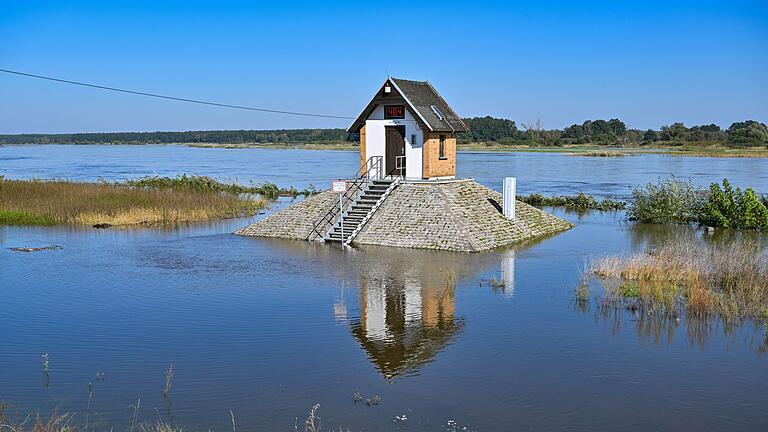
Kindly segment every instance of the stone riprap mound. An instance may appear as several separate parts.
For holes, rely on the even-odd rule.
[[[503,206],[503,198],[501,194],[470,180],[439,183],[403,183],[395,188],[354,239],[352,243],[427,249],[474,252],[490,249],[566,230],[573,227],[571,223],[517,200],[515,220],[506,220],[500,210]],[[308,235],[314,221],[334,203],[338,196],[328,191],[308,198],[237,232],[242,235],[305,239]]]
[[[272,237],[290,239],[306,239],[316,219],[334,204],[338,205],[338,195],[330,191],[326,191],[310,196],[297,203],[291,205],[249,226],[235,232],[235,234],[264,237]]]

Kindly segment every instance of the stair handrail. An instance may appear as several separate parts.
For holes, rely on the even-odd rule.
[[[347,191],[343,194],[341,207],[345,209],[352,203],[371,181],[383,178],[383,156],[372,156],[361,166],[353,178],[347,180]],[[313,222],[312,227],[305,240],[313,240],[318,237],[324,237],[327,232],[333,225],[339,212],[339,205],[335,200],[324,213]]]
[[[350,234],[346,239],[342,237],[342,244],[346,246],[350,245],[351,243],[372,216],[387,198],[390,193],[400,184],[401,180],[400,178],[395,178],[393,182],[392,182],[387,189],[378,200],[376,204],[372,207],[368,213],[360,222],[357,226]]]

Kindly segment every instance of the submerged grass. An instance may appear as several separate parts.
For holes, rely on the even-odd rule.
[[[622,157],[631,155],[633,154],[625,151],[599,150],[595,150],[591,151],[584,151],[571,153],[567,153],[567,155],[572,156],[597,157]]]
[[[591,265],[588,271],[603,280],[607,292],[604,300],[607,304],[622,305],[630,309],[649,314],[660,313],[676,316],[680,310],[699,316],[717,315],[726,321],[735,321],[747,319],[768,323],[768,256],[763,248],[746,242],[714,243],[703,243],[692,239],[669,244],[652,251],[626,256],[611,256],[596,260]]]
[[[236,195],[208,190],[145,188],[114,184],[94,183],[83,183],[63,181],[5,180],[0,185],[0,225],[49,225],[67,223],[94,225],[148,225],[189,222],[248,215],[253,214],[266,205],[266,201],[240,197]]]
[[[604,211],[616,211],[626,209],[626,202],[608,199],[599,200],[592,196],[581,192],[576,195],[566,196],[554,196],[548,197],[537,193],[529,195],[521,195],[516,199],[530,205],[541,207],[563,207],[584,210],[590,209]]]
[[[0,402],[0,431],[21,432],[91,432],[97,430],[87,424],[76,424],[74,413],[68,413],[60,414],[54,411],[49,417],[43,418],[38,414],[21,416],[16,413],[11,413],[9,404]],[[131,425],[131,429],[140,432],[182,432],[183,428],[158,419],[157,421],[140,423]],[[113,431],[114,427],[108,430]]]

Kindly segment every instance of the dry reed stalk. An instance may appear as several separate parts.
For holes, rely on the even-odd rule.
[[[174,373],[174,364],[170,364],[166,372],[166,376],[165,383],[163,391],[163,395],[167,398],[170,391],[172,387],[173,383],[172,381]]]
[[[610,256],[594,261],[588,270],[601,278],[619,280],[623,282],[606,286],[609,297],[618,300],[630,298],[635,299],[640,308],[651,310],[662,308],[673,309],[676,303],[684,304],[689,312],[700,314],[715,313],[727,319],[755,318],[768,321],[768,256],[763,248],[744,242],[733,242],[725,244],[702,243],[694,240],[673,242],[653,251],[626,256]]]

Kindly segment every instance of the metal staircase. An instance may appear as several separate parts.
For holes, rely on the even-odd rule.
[[[401,175],[383,175],[383,157],[375,156],[368,159],[353,179],[347,180],[347,191],[341,198],[343,211],[341,212],[337,201],[314,222],[311,230],[306,239],[339,242],[349,245],[362,228],[391,192],[400,183]]]
[[[324,237],[324,241],[336,241],[343,242],[344,245],[349,245],[373,214],[379,207],[391,192],[399,183],[399,178],[386,178],[371,181],[354,200],[349,208],[344,211],[339,219],[327,233]]]

